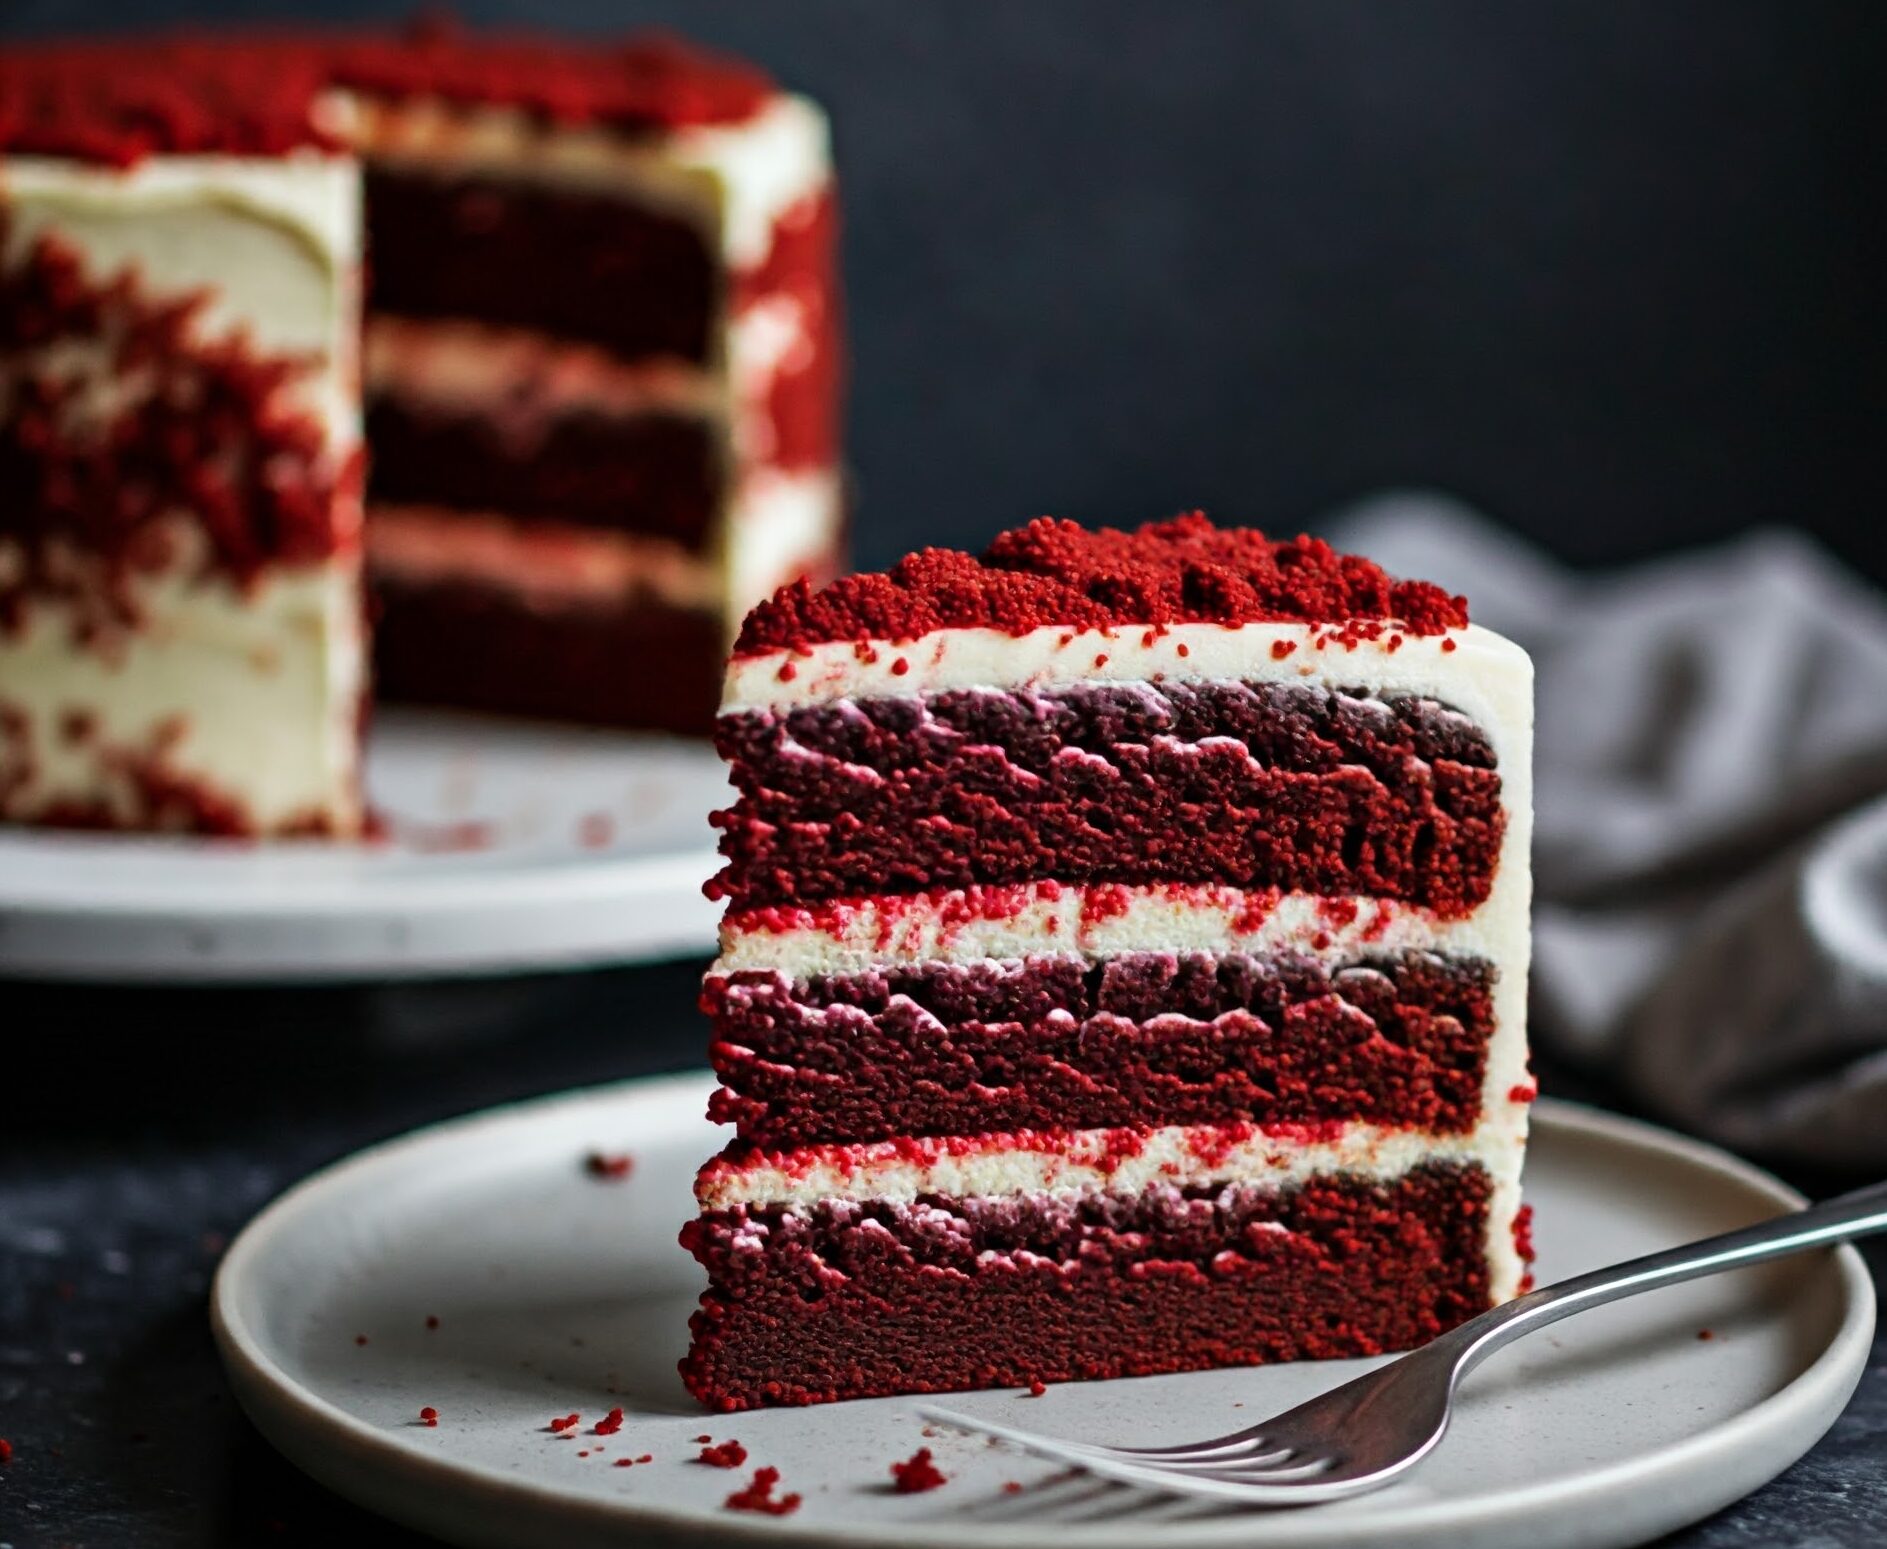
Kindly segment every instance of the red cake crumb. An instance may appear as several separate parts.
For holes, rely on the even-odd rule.
[[[1024,1488],[1023,1484],[1019,1481],[1005,1481],[1001,1488],[1005,1494],[1016,1494],[1021,1492]]]
[[[699,1462],[718,1468],[735,1468],[744,1463],[748,1456],[747,1450],[736,1440],[731,1439],[721,1443],[704,1447],[698,1455]]]
[[[562,1434],[570,1431],[579,1424],[581,1416],[576,1411],[564,1417],[553,1417],[548,1423],[548,1429],[554,1433]]]
[[[1047,1385],[1037,1377],[1030,1381],[1028,1389],[1028,1397],[1042,1397],[1047,1391]]]
[[[1512,1229],[1514,1245],[1517,1253],[1524,1262],[1531,1264],[1536,1257],[1532,1229],[1534,1213],[1531,1204],[1523,1204],[1516,1213]]]
[[[895,1483],[895,1491],[901,1494],[922,1493],[939,1487],[947,1482],[947,1477],[934,1466],[932,1450],[923,1446],[907,1460],[891,1464],[889,1471]]]
[[[628,1177],[633,1170],[634,1160],[631,1154],[592,1152],[585,1158],[584,1166],[589,1175],[595,1178],[608,1181],[619,1181]]]
[[[1515,1103],[1531,1103],[1537,1098],[1539,1089],[1536,1081],[1528,1080],[1511,1087],[1508,1094],[1509,1100]]]
[[[1714,1339],[1715,1335],[1713,1330],[1708,1328],[1698,1330],[1696,1338],[1701,1341],[1709,1341]]]
[[[623,1409],[613,1407],[606,1416],[597,1422],[593,1428],[593,1433],[600,1436],[612,1435],[620,1431],[623,1423]]]
[[[1300,621],[1345,624],[1335,637],[1350,647],[1373,632],[1346,628],[1354,621],[1396,620],[1416,635],[1434,635],[1467,625],[1466,601],[1424,581],[1396,581],[1367,559],[1339,554],[1323,541],[1305,536],[1277,542],[1252,529],[1218,529],[1198,512],[1131,531],[1085,529],[1072,522],[1045,517],[999,535],[981,557],[954,550],[926,549],[905,557],[888,572],[847,576],[817,592],[803,579],[783,588],[747,616],[735,648],[737,657],[800,649],[827,642],[878,638],[908,641],[941,628],[986,627],[1017,635],[1057,623],[1083,629],[1196,622]]]
[[[711,1442],[712,1438],[711,1434],[704,1433],[694,1438],[697,1443],[706,1444]]]
[[[797,1492],[775,1498],[772,1492],[780,1477],[778,1468],[764,1467],[757,1470],[748,1486],[729,1495],[724,1503],[726,1509],[755,1512],[779,1516],[790,1514],[798,1509],[802,1498]]]
[[[436,1427],[439,1420],[439,1412],[435,1406],[427,1406],[420,1409],[419,1418],[422,1424],[429,1427]]]

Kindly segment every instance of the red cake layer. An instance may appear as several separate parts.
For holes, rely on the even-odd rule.
[[[418,318],[473,318],[487,324],[523,328],[606,346],[624,358],[656,356],[706,363],[711,348],[719,285],[717,261],[693,221],[604,193],[481,175],[448,176],[369,163],[365,180],[367,228],[371,234],[370,304],[378,311]]]
[[[1364,1356],[1417,1345],[1490,1305],[1486,1252],[1489,1181],[1481,1169],[1431,1163],[1389,1183],[1342,1175],[1316,1179],[1282,1193],[1252,1187],[966,1199],[925,1198],[914,1205],[825,1201],[805,1210],[741,1208],[711,1212],[684,1226],[682,1240],[710,1275],[681,1374],[694,1396],[717,1410],[1135,1375],[1290,1360]]]
[[[25,601],[36,595],[65,597],[82,605],[87,635],[139,622],[131,582],[176,564],[174,525],[181,518],[195,531],[199,568],[247,585],[269,566],[317,563],[358,542],[361,462],[332,456],[322,424],[288,400],[309,367],[299,358],[259,353],[241,333],[213,343],[196,338],[195,320],[207,297],[150,294],[135,273],[92,275],[78,252],[54,235],[42,234],[11,267],[0,267],[0,353],[20,362],[63,352],[67,359],[24,370],[0,419],[0,534],[21,549],[20,567],[0,576],[0,627],[17,626]],[[98,379],[71,375],[70,359],[98,353],[116,389],[113,414],[101,425],[89,408]],[[0,252],[7,247],[8,216],[0,205]]]
[[[434,21],[399,34],[201,36],[189,33],[106,41],[19,45],[0,50],[0,152],[70,157],[125,166],[154,154],[280,155],[297,148],[339,149],[340,137],[317,109],[321,94],[336,83],[389,98],[434,96],[465,103],[518,108],[548,122],[607,125],[632,133],[740,121],[754,116],[774,90],[766,76],[751,66],[659,35],[610,44],[515,34],[477,34]]]
[[[373,455],[370,486],[374,498],[390,502],[504,511],[513,516],[547,518],[601,530],[648,534],[673,539],[696,553],[709,545],[722,497],[724,451],[714,425],[700,416],[652,411],[623,415],[572,408],[549,414],[512,415],[504,405],[487,409],[430,404],[383,392],[369,401],[366,424]]]
[[[968,691],[721,716],[715,735],[740,796],[733,810],[716,815],[726,865],[708,892],[741,907],[1055,877],[1066,882],[1193,882],[1396,899],[1456,917],[1477,908],[1491,888],[1504,828],[1500,780],[1485,734],[1457,714],[1423,699],[1379,701],[1305,684],[1077,684],[1052,690]]]
[[[890,572],[847,576],[818,591],[804,581],[785,587],[748,615],[735,654],[757,655],[833,641],[910,640],[943,628],[986,627],[1017,634],[1056,624],[1076,629],[1203,622],[1301,621],[1355,626],[1392,621],[1416,634],[1437,634],[1468,624],[1466,602],[1427,582],[1395,580],[1366,558],[1339,554],[1323,541],[1305,536],[1276,542],[1251,529],[1215,528],[1200,512],[1126,532],[1043,518],[999,535],[981,557],[934,547],[906,556]]]
[[[1086,1129],[1249,1120],[1264,1123],[1337,1120],[1465,1133],[1479,1120],[1494,973],[1485,961],[1407,952],[1332,969],[1305,955],[1132,953],[1097,963],[1074,957],[930,964],[794,982],[776,971],[744,971],[707,980],[702,1005],[715,1022],[711,1059],[724,1086],[711,1099],[710,1118],[735,1125],[741,1141],[770,1148],[1061,1127]]]
[[[669,606],[647,598],[546,607],[523,592],[464,579],[431,579],[421,582],[377,571],[369,586],[377,616],[373,642],[376,691],[380,697],[492,712],[703,735],[708,728],[719,691],[724,645],[723,626],[718,614]]]

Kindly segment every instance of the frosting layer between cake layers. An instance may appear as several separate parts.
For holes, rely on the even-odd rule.
[[[1525,1064],[1531,670],[1523,653],[1488,631],[1272,620],[1080,629],[950,629],[919,638],[817,642],[735,658],[718,733],[740,796],[723,823],[723,948],[704,988],[721,1088],[711,1110],[737,1137],[698,1180],[702,1216],[686,1238],[712,1276],[684,1373],[698,1394],[722,1407],[1381,1350],[1415,1343],[1518,1289],[1525,1271],[1518,1180],[1532,1086]]]

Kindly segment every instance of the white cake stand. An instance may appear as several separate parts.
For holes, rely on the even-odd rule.
[[[385,839],[368,844],[228,842],[179,837],[95,835],[0,827],[0,973],[77,980],[136,982],[335,981],[482,974],[645,961],[712,949],[717,911],[699,892],[717,865],[707,814],[731,798],[720,763],[707,744],[424,711],[377,712],[368,758],[369,801],[389,825]]]

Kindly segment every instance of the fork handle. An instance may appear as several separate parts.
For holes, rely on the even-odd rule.
[[[1443,1339],[1456,1344],[1457,1377],[1512,1340],[1560,1319],[1631,1295],[1887,1230],[1887,1183],[1880,1183],[1744,1228],[1616,1264],[1540,1288],[1468,1321]]]

